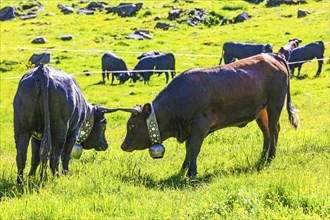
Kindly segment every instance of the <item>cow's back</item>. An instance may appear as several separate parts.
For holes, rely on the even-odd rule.
[[[106,52],[102,57],[102,70],[115,71],[127,70],[127,67],[125,62],[122,58],[117,56],[114,54],[110,52]]]
[[[265,54],[261,54],[226,65],[211,68],[191,69],[179,75],[155,98],[154,102],[161,106],[166,106],[174,111],[173,113],[178,118],[189,121],[198,112],[208,111],[221,112],[226,112],[227,118],[230,121],[230,111],[243,116],[251,113],[246,111],[246,109],[254,111],[261,110],[266,102],[269,94],[278,93],[278,89],[286,91],[287,87],[288,71],[285,61],[281,62],[273,57],[277,55]],[[240,118],[236,115],[232,115],[233,118]],[[244,108],[244,106],[249,106],[252,108]]]
[[[87,103],[78,85],[72,76],[61,71],[46,67],[39,66],[23,76],[19,84],[14,100],[14,123],[18,130],[25,130],[28,132],[43,132],[43,123],[44,119],[43,106],[45,104],[49,104],[49,111],[51,127],[54,132],[61,129],[65,131],[67,130],[67,125],[69,125],[68,129],[69,133],[71,128],[75,128],[79,122],[86,117],[86,113]],[[44,73],[48,75],[49,79],[48,94],[49,92],[49,103],[44,103],[43,102],[41,92],[41,86],[47,86],[42,84],[40,77],[45,77]],[[59,127],[64,126],[64,129]]]
[[[292,51],[289,58],[289,62],[304,61],[308,61],[316,57],[320,57],[323,56],[324,50],[325,50],[324,45],[322,41],[317,41],[319,42],[314,42],[307,45],[296,48],[293,50]]]

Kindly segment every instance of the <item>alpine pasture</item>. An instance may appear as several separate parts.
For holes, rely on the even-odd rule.
[[[40,0],[44,9],[37,12],[37,18],[22,20],[17,16],[14,20],[1,22],[0,91],[0,219],[224,219],[330,219],[329,186],[330,127],[329,113],[330,41],[328,0],[307,0],[306,4],[266,7],[266,0],[257,5],[239,0],[231,1],[143,1],[143,8],[131,17],[120,17],[115,14],[97,11],[92,15],[76,14],[63,14],[57,4],[71,5],[78,2],[76,9],[87,6],[90,2],[82,3],[78,0]],[[257,171],[256,164],[261,154],[263,141],[262,134],[255,121],[242,128],[227,128],[214,132],[206,138],[198,158],[199,173],[196,178],[190,179],[180,172],[185,153],[185,146],[172,139],[164,141],[166,151],[163,159],[153,160],[147,150],[125,153],[119,148],[126,134],[126,123],[129,117],[129,113],[117,112],[106,116],[108,123],[106,133],[109,148],[106,152],[84,151],[81,158],[70,160],[70,173],[53,178],[49,171],[49,177],[44,183],[39,183],[39,176],[26,178],[31,162],[31,152],[29,147],[25,176],[26,183],[22,186],[16,185],[16,153],[13,128],[13,100],[20,77],[29,70],[28,61],[34,52],[51,51],[51,61],[48,65],[74,75],[89,103],[96,103],[110,108],[119,107],[131,107],[149,102],[166,86],[164,74],[151,76],[150,85],[129,81],[122,85],[116,79],[112,86],[109,81],[102,83],[101,58],[104,52],[111,51],[124,59],[129,69],[133,69],[138,61],[136,57],[145,52],[152,50],[175,54],[177,75],[190,68],[218,66],[223,43],[231,41],[255,43],[272,43],[275,53],[292,38],[301,38],[302,45],[321,40],[325,43],[325,61],[319,78],[313,78],[317,69],[317,60],[303,64],[300,78],[292,77],[291,82],[291,96],[293,104],[299,109],[300,127],[297,131],[289,124],[286,109],[282,111],[281,124],[276,157],[269,166]],[[192,8],[200,8],[208,12],[203,22],[197,22],[197,26],[189,26],[185,20]],[[252,17],[243,23],[220,25],[220,18],[232,18],[245,11]],[[136,30],[149,30],[152,39],[134,40],[124,38]],[[184,11],[184,15],[178,20],[167,20],[168,14],[173,6]],[[2,0],[0,9],[6,6],[21,6],[21,0]],[[43,35],[48,41],[44,44],[31,44],[32,39]],[[156,29],[157,19],[170,25],[168,30]],[[297,18],[297,11],[301,8],[312,12],[305,17]],[[73,35],[73,40],[63,42],[59,37],[67,34]],[[117,6],[120,2],[107,0],[109,6]],[[83,71],[88,71],[93,74],[87,77]]]

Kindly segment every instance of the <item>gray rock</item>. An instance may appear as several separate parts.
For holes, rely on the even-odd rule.
[[[251,17],[247,12],[244,12],[240,14],[234,18],[234,23],[243,22],[247,20]]]
[[[51,53],[49,52],[44,52],[42,53],[35,53],[30,57],[29,62],[30,63],[36,65],[36,66],[40,64],[45,64],[50,63],[50,59]]]
[[[155,27],[156,28],[163,29],[164,30],[168,30],[170,26],[170,25],[166,23],[158,22]]]
[[[300,9],[298,9],[297,16],[297,18],[299,18],[307,16],[307,15],[313,13],[308,10]]]
[[[21,14],[20,19],[23,20],[32,19],[37,17],[38,15],[35,13],[30,13],[22,15]]]
[[[58,38],[62,40],[64,41],[68,41],[73,39],[73,36],[68,34],[69,35],[63,35]]]
[[[40,36],[38,37],[37,37],[34,39],[32,41],[33,44],[45,44],[47,41],[45,37],[44,36]]]
[[[137,34],[130,34],[128,35],[124,38],[129,39],[144,40],[144,37],[141,35]]]
[[[69,6],[65,6],[61,8],[61,12],[63,12],[65,14],[70,14],[74,12],[74,8]]]
[[[0,11],[0,21],[6,21],[14,19],[16,17],[15,13],[16,9],[14,6],[7,6],[3,8]]]
[[[96,12],[93,10],[91,10],[83,8],[76,11],[77,14],[81,14],[92,15]]]

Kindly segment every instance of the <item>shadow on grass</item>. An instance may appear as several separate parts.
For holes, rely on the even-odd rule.
[[[18,184],[17,185],[16,180],[1,178],[0,181],[0,202],[4,200],[3,199],[4,197],[6,201],[8,199],[19,198],[25,194],[31,194],[39,191],[39,189],[43,187],[48,180],[41,181],[38,177],[34,176],[32,177],[27,177],[23,184]]]
[[[155,180],[154,177],[148,174],[140,174],[140,172],[137,174],[129,174],[127,175],[125,174],[117,176],[124,182],[136,185],[143,185],[147,188],[152,189],[175,189],[182,190],[186,188],[193,188],[211,182],[215,179],[220,177],[237,176],[258,172],[262,170],[267,167],[268,167],[269,163],[262,160],[260,160],[251,166],[240,166],[234,167],[227,169],[222,169],[216,170],[212,173],[208,173],[203,175],[198,175],[195,177],[186,177],[187,169],[181,170],[177,173],[165,179]]]

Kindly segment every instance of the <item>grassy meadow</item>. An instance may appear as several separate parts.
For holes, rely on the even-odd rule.
[[[265,3],[251,4],[244,1],[178,1],[143,1],[143,7],[136,16],[123,18],[103,12],[97,12],[93,15],[64,14],[56,7],[59,3],[67,5],[78,3],[80,8],[89,4],[71,0],[39,0],[45,6],[36,19],[0,22],[0,200],[0,219],[228,219],[330,219],[329,185],[330,139],[329,97],[330,57],[329,0],[307,0],[307,4],[266,8]],[[262,150],[263,137],[255,121],[242,128],[227,128],[215,132],[206,138],[198,158],[198,177],[189,180],[180,170],[185,154],[185,146],[170,138],[164,142],[166,152],[163,159],[153,160],[147,150],[128,153],[121,150],[120,146],[126,134],[126,123],[130,114],[119,112],[107,115],[108,124],[106,134],[109,147],[106,152],[85,151],[79,160],[70,160],[70,174],[50,179],[39,185],[38,176],[28,180],[24,186],[16,186],[16,153],[13,128],[13,100],[20,77],[29,70],[28,61],[33,53],[47,50],[52,53],[49,66],[63,70],[74,75],[88,101],[108,107],[131,107],[149,102],[166,86],[164,75],[152,75],[149,86],[129,81],[122,85],[101,82],[101,56],[106,51],[112,51],[124,59],[130,70],[138,63],[136,57],[142,53],[151,50],[175,53],[177,75],[188,68],[218,66],[224,43],[230,41],[273,44],[273,50],[277,51],[294,37],[302,39],[302,45],[321,40],[325,43],[325,59],[322,72],[319,78],[313,78],[317,69],[317,61],[303,64],[301,78],[291,78],[291,93],[293,104],[299,109],[300,127],[297,131],[289,125],[287,111],[283,110],[276,158],[269,166],[260,171],[255,168]],[[168,13],[173,6],[187,11],[192,8],[201,8],[209,12],[206,22],[193,27],[181,22],[167,20]],[[244,11],[253,17],[243,23],[222,25],[216,23],[220,17],[233,18]],[[129,40],[124,37],[137,30],[150,30],[151,40]],[[160,22],[171,24],[169,30],[155,29],[157,15],[161,18]],[[1,7],[12,5],[19,6],[22,0],[1,0]],[[297,8],[307,9],[313,13],[303,18],[297,18]],[[47,44],[31,44],[32,39],[38,36],[46,36]],[[74,38],[70,41],[62,41],[57,37],[70,33]],[[29,149],[25,177],[30,169],[31,153]],[[112,6],[118,5],[119,1],[105,0]],[[92,76],[83,75],[84,70],[91,72]]]

